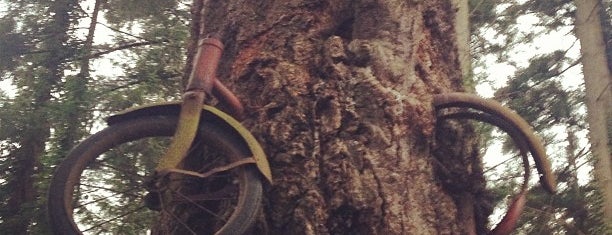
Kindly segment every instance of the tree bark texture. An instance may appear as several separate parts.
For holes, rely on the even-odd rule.
[[[589,137],[591,145],[591,151],[596,160],[594,167],[596,181],[603,197],[603,220],[611,230],[612,228],[612,141],[611,137],[612,129],[612,78],[608,66],[608,62],[605,53],[606,49],[603,38],[602,24],[599,17],[601,2],[597,0],[576,0],[576,14],[575,29],[581,45],[582,62],[586,93],[587,116],[587,120],[589,124]]]
[[[474,136],[469,126],[459,123],[449,124],[435,130],[431,94],[462,90],[461,71],[457,53],[454,26],[454,9],[450,1],[373,1],[323,1],[303,0],[281,1],[212,1],[203,1],[201,28],[202,34],[219,33],[226,45],[218,76],[245,102],[247,117],[244,123],[264,146],[272,167],[274,182],[266,188],[264,211],[253,233],[265,234],[466,234],[484,230],[488,210],[480,202],[483,184]],[[443,148],[432,145],[436,134]]]

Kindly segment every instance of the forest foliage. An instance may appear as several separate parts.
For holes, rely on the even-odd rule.
[[[178,99],[180,92],[189,28],[191,2],[159,0],[2,0],[0,5],[0,81],[11,86],[0,94],[0,230],[9,234],[48,234],[44,207],[48,180],[54,168],[74,145],[102,125],[102,118],[114,112],[133,106],[157,101]],[[519,230],[526,234],[603,234],[605,229],[601,220],[599,195],[590,172],[593,162],[586,137],[587,124],[585,120],[584,89],[581,82],[568,86],[568,79],[582,80],[572,76],[579,75],[580,56],[570,53],[580,46],[576,42],[572,48],[562,48],[533,56],[526,65],[516,61],[515,49],[532,44],[540,36],[563,30],[569,32],[568,38],[572,38],[575,8],[572,0],[495,0],[470,0],[471,50],[475,84],[496,84],[489,78],[496,72],[489,69],[491,62],[507,64],[515,71],[504,84],[495,85],[494,98],[520,113],[545,139],[560,185],[558,194],[549,196],[539,187],[532,187]],[[506,164],[489,179],[496,180],[490,188],[497,200],[503,201],[516,182],[506,179],[521,175],[519,165]],[[607,44],[608,65],[612,70],[612,3],[603,1],[602,21]],[[483,128],[491,138],[482,140],[484,147],[504,138]],[[527,29],[519,20],[526,15],[538,20]],[[507,155],[517,155],[507,140],[503,140]],[[568,76],[571,71],[579,73]]]
[[[506,78],[505,84],[495,85],[494,97],[516,111],[531,124],[534,128],[545,140],[548,152],[553,161],[559,184],[559,191],[556,195],[548,196],[537,186],[532,189],[519,231],[526,234],[607,234],[601,211],[601,196],[593,176],[593,157],[590,152],[589,143],[586,139],[588,125],[586,115],[584,81],[576,77],[583,75],[580,70],[581,60],[586,60],[578,53],[579,45],[574,29],[576,8],[572,0],[549,1],[534,0],[530,1],[470,1],[472,5],[472,49],[475,65],[477,84],[491,84],[496,83],[490,77],[507,71],[486,70],[492,64],[502,64],[514,72]],[[612,67],[610,57],[612,50],[612,22],[610,18],[611,4],[603,0],[600,14],[605,41],[607,42],[608,67]],[[558,43],[570,45],[547,51],[538,38],[556,33],[564,38],[550,38],[559,41],[564,40],[572,43]],[[500,180],[494,184],[493,191],[503,191],[511,182]],[[513,54],[521,50],[533,55],[527,62]],[[518,154],[505,139],[503,147],[508,154]],[[510,165],[504,174],[519,170]],[[524,23],[526,18],[531,18],[530,23]]]

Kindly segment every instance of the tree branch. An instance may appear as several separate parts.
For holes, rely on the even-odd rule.
[[[143,46],[158,44],[166,42],[168,42],[168,40],[165,40],[161,41],[151,41],[137,42],[129,44],[122,45],[108,50],[95,53],[91,54],[86,57],[88,59],[96,58],[116,51],[133,48]]]
[[[99,24],[111,30],[112,31],[122,34],[128,35],[128,36],[143,40],[148,41],[149,41],[148,39],[141,37],[137,35],[135,35],[131,33],[123,31],[119,29],[115,28],[103,23],[99,22],[96,23]]]

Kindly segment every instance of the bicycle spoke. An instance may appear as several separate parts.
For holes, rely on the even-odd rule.
[[[226,156],[217,156],[211,157],[209,152],[206,157],[206,159],[204,159],[200,162],[206,163],[194,171],[199,172],[203,172],[207,169],[211,169],[211,166],[219,165],[221,164],[216,164],[220,161],[227,159],[230,159]],[[192,145],[193,146],[200,146],[204,145],[204,143],[201,138],[195,139]],[[191,148],[189,154],[193,154],[196,150],[202,150],[199,148]],[[199,154],[204,156],[204,153]]]
[[[185,174],[185,176],[190,176],[180,179],[171,179],[171,182],[178,182],[182,181],[186,183],[194,183],[201,182],[202,180],[202,178],[197,176],[189,175]],[[214,175],[213,175],[206,177],[207,180],[212,181],[219,179],[225,178],[229,177],[226,175],[216,174]]]
[[[100,189],[104,190],[118,194],[126,193],[130,191],[136,191],[137,189],[138,188],[133,188],[123,191],[116,190],[109,188],[104,187],[95,185],[84,184],[80,184],[80,186],[91,187],[89,188]],[[137,197],[140,195],[136,194],[125,194],[132,196]]]
[[[214,212],[202,206],[198,203],[182,193],[177,191],[173,191],[175,194],[180,196],[187,201],[199,208],[213,216],[224,222],[226,222],[226,219],[223,218],[218,215]]]
[[[241,232],[247,230],[253,223],[254,214],[258,211],[261,200],[261,183],[252,169],[241,166],[244,157],[243,148],[214,123],[205,123],[203,130],[188,151],[188,155],[177,169],[200,174],[209,174],[206,178],[194,177],[176,172],[156,183],[151,177],[156,167],[156,160],[170,139],[177,122],[177,118],[160,117],[150,117],[118,123],[87,139],[73,150],[67,158],[73,160],[64,162],[52,183],[50,195],[60,195],[56,197],[50,197],[49,211],[53,228],[59,234],[99,233],[112,234],[144,234],[157,231],[168,234],[211,234],[222,231]]]
[[[108,164],[104,163],[100,163],[100,166],[106,167],[110,169],[114,170],[117,172],[124,173],[128,175],[136,177],[142,179],[146,178],[146,176],[142,175],[139,174],[130,170],[122,169],[118,167]]]
[[[83,184],[79,184],[82,185],[82,186],[91,188],[93,189],[88,190],[84,190],[80,189],[81,191],[76,194],[83,195],[88,195],[97,191],[102,190],[111,192],[115,195],[119,194],[123,194],[121,193],[131,196],[138,196],[135,194],[127,194],[127,192],[137,190],[135,189],[128,189],[122,192],[120,191],[114,190],[114,191],[107,188],[100,187],[89,185]]]
[[[105,200],[110,199],[118,195],[123,194],[127,195],[130,197],[135,197],[137,198],[142,196],[139,194],[129,194],[128,192],[137,190],[136,188],[132,188],[121,192],[115,192],[111,195],[96,199],[95,200],[80,204],[76,207],[74,207],[74,209],[78,209],[78,208],[82,207],[99,202]]]
[[[243,158],[245,159],[238,160],[229,164],[217,167],[215,167],[206,172],[202,173],[200,173],[192,171],[179,169],[170,169],[167,171],[171,172],[178,173],[190,176],[195,176],[201,178],[206,178],[212,175],[230,170],[237,167],[242,165],[247,164],[255,163],[255,160],[251,158]]]
[[[85,202],[87,203],[82,203],[72,209],[77,209],[81,207],[82,207],[99,202],[116,196],[117,195],[122,194],[120,193],[115,193],[112,195],[108,196],[93,200],[94,201]],[[133,191],[131,190],[126,190],[129,191]]]
[[[86,232],[101,226],[107,224],[111,222],[119,219],[125,217],[125,216],[140,210],[146,208],[145,206],[141,206],[137,208],[119,215],[108,220],[104,221],[82,231],[82,232]]]
[[[214,192],[206,193],[207,194],[190,195],[189,198],[192,202],[204,201],[227,200],[232,198],[231,192],[237,190],[236,187],[228,186]],[[184,202],[188,200],[175,200],[179,202]]]
[[[162,210],[162,211],[167,214],[171,216],[174,220],[181,224],[182,226],[188,230],[193,234],[198,234],[190,228],[190,226],[185,223],[178,217],[173,213],[170,212],[165,209]],[[162,208],[165,208],[165,206],[163,206],[163,200],[162,202]]]
[[[484,173],[488,173],[488,172],[493,170],[498,167],[509,162],[510,161],[515,159],[515,157],[513,156],[493,166],[487,168],[490,168],[482,172]]]
[[[213,158],[212,161],[209,162],[198,169],[197,172],[201,172],[200,173],[204,172],[208,169],[210,169],[217,165],[222,165],[222,163],[217,164],[220,161],[225,158],[221,157],[215,157],[217,158]]]

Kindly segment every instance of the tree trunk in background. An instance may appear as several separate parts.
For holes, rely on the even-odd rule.
[[[98,16],[103,0],[96,0],[94,4],[93,9],[90,14],[90,20],[87,34],[82,46],[79,57],[81,58],[78,62],[79,70],[78,74],[66,77],[63,89],[66,93],[63,97],[62,101],[62,111],[58,120],[60,124],[56,129],[56,135],[58,139],[58,155],[65,157],[78,141],[86,134],[85,129],[85,120],[87,120],[88,106],[93,105],[94,102],[89,101],[87,96],[89,92],[87,85],[90,79],[90,63],[94,38],[96,31],[96,27],[98,23]]]
[[[575,0],[576,8],[576,18],[575,27],[577,36],[581,44],[582,61],[586,92],[587,116],[589,127],[589,131],[591,146],[591,150],[596,160],[595,169],[595,177],[603,196],[603,207],[604,217],[603,219],[609,228],[612,228],[612,157],[610,137],[610,133],[612,133],[612,78],[609,71],[605,52],[606,50],[604,42],[599,14],[601,3],[597,0]]]
[[[23,69],[24,76],[31,78],[19,82],[20,89],[17,100],[22,101],[24,129],[19,140],[19,149],[11,154],[16,160],[12,182],[8,183],[13,185],[7,204],[7,214],[8,221],[3,221],[3,233],[10,234],[23,235],[31,233],[29,229],[34,217],[44,214],[44,209],[38,208],[36,200],[41,196],[36,188],[35,175],[40,169],[40,158],[45,154],[45,145],[50,134],[49,106],[51,102],[53,88],[61,79],[65,69],[63,64],[68,52],[66,45],[69,37],[67,33],[71,20],[69,14],[76,3],[69,1],[57,1],[50,3],[45,13],[49,15],[50,19],[44,27],[41,45],[41,54],[33,57],[33,66]]]
[[[472,73],[472,69],[471,62],[472,58],[470,54],[470,35],[471,35],[469,18],[470,12],[469,7],[468,0],[452,0],[453,5],[456,11],[455,24],[454,24],[456,33],[458,54],[463,79],[465,84],[470,86],[474,86],[473,82]]]
[[[580,186],[579,181],[577,160],[579,156],[578,143],[578,139],[576,135],[577,131],[576,128],[568,128],[566,140],[568,144],[566,148],[567,161],[568,165],[566,169],[568,180],[567,180],[569,195],[568,196],[573,199],[571,205],[569,205],[567,210],[573,220],[573,225],[565,228],[569,234],[587,234],[590,228],[588,223],[589,217],[589,209],[587,208],[588,204],[585,199],[583,190]]]
[[[483,184],[474,136],[469,126],[457,124],[435,132],[447,146],[438,151],[431,145],[434,138],[434,121],[431,103],[432,94],[461,90],[462,84],[454,27],[455,10],[450,1],[315,1],[309,0],[267,1],[204,1],[201,23],[204,35],[218,31],[227,45],[218,75],[245,103],[247,116],[245,124],[264,146],[272,166],[274,183],[267,188],[263,215],[253,233],[262,234],[463,234],[483,232],[488,213],[483,211],[479,201]],[[435,173],[441,165],[454,174],[452,178]],[[436,161],[434,152],[441,154]]]

